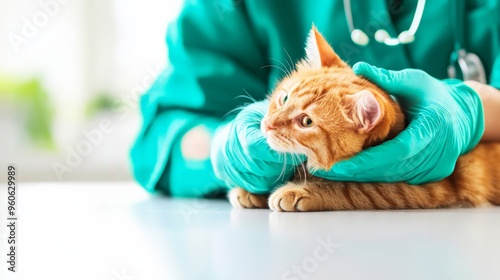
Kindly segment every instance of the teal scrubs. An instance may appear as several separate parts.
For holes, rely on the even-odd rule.
[[[249,95],[258,100],[264,99],[284,73],[280,68],[288,68],[304,56],[304,43],[313,22],[342,58],[351,65],[359,61],[365,61],[377,66],[389,69],[419,68],[439,79],[447,78],[447,68],[456,40],[457,20],[451,12],[456,0],[427,1],[421,23],[413,43],[399,46],[387,46],[374,41],[374,32],[381,28],[386,29],[393,37],[410,27],[418,0],[397,1],[387,0],[351,0],[354,25],[368,34],[370,41],[366,47],[358,46],[351,41],[342,1],[330,0],[301,1],[297,0],[232,0],[186,0],[178,18],[168,26],[167,39],[169,66],[140,101],[143,126],[131,151],[132,170],[137,181],[148,191],[160,191],[176,197],[200,197],[223,192],[225,188],[224,184],[215,178],[208,156],[203,158],[187,156],[182,147],[185,134],[194,128],[208,136],[223,122],[231,118],[223,118],[228,112],[248,102],[242,95]],[[469,0],[464,2],[459,18],[463,23],[463,47],[479,56],[485,66],[489,84],[500,88],[500,0]]]

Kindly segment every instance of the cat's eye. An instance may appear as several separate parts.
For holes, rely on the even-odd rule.
[[[280,107],[281,106],[282,106],[287,102],[288,98],[288,93],[284,91],[283,91],[279,98],[278,102]]]
[[[302,127],[310,127],[313,123],[312,119],[308,116],[306,115],[304,115],[300,117],[299,122]]]

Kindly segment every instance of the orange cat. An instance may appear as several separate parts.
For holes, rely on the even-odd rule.
[[[329,169],[337,162],[353,156],[363,149],[380,143],[396,136],[404,127],[404,117],[398,104],[387,94],[375,85],[363,78],[356,76],[349,66],[340,59],[319,32],[313,27],[308,42],[306,59],[298,63],[296,70],[280,82],[270,98],[270,106],[268,114],[262,121],[262,129],[271,148],[281,152],[301,153],[307,155],[307,169]],[[316,177],[309,174],[297,174],[292,181],[279,188],[269,197],[251,194],[240,188],[233,189],[229,194],[231,203],[236,207],[251,208],[270,208],[276,211],[310,211],[372,209],[420,209],[460,206],[477,206],[489,203],[500,204],[500,169],[497,164],[500,157],[500,143],[480,143],[474,150],[459,158],[455,170],[451,176],[438,182],[416,186],[405,183],[369,183],[335,182]]]

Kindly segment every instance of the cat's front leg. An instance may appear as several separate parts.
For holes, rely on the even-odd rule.
[[[269,198],[269,206],[271,210],[282,212],[294,212],[321,211],[330,210],[325,204],[324,197],[322,197],[322,191],[312,182],[289,182],[276,190]]]
[[[230,190],[228,194],[228,198],[233,207],[238,208],[245,208],[249,209],[260,208],[268,208],[268,196],[264,195],[259,195],[248,192],[242,188],[237,187]]]
[[[383,191],[389,196],[398,196],[399,194],[394,192],[396,187],[392,184],[382,184],[335,182],[316,177],[309,177],[304,182],[293,181],[286,184],[275,191],[269,198],[269,206],[273,211],[288,212],[299,212],[320,211],[370,209],[377,209],[406,208],[408,207],[396,199],[391,200],[391,203],[383,199],[380,199],[380,195]],[[376,191],[377,187],[381,190]]]

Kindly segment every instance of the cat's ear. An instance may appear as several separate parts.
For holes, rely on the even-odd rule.
[[[328,67],[348,67],[348,65],[340,59],[340,57],[335,53],[333,49],[322,35],[318,31],[314,25],[313,26],[308,37],[306,45],[306,56],[307,54],[306,62],[311,66],[315,68]]]
[[[366,133],[372,130],[381,120],[381,116],[382,114],[380,105],[378,101],[372,92],[368,90],[364,90],[348,96],[352,101],[350,106],[352,111],[351,116],[356,119],[352,121],[357,124],[357,130],[362,133]]]

